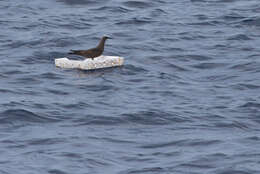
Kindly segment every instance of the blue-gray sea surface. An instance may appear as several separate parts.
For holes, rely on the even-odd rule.
[[[98,0],[0,0],[0,174],[152,174],[260,174],[260,0]],[[114,38],[108,41],[103,54],[126,57],[124,67],[90,71],[86,71],[56,68],[53,59],[68,56],[69,49],[86,49],[96,46],[100,37],[106,34]]]

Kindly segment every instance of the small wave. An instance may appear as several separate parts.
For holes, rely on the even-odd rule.
[[[40,81],[40,80],[33,77],[34,76],[28,76],[30,75],[26,76],[22,76],[20,77],[17,75],[16,74],[17,78],[11,78],[13,79],[9,82],[7,83],[12,84],[18,84],[16,85],[20,84],[24,84],[22,85],[27,84],[33,85],[35,84],[39,84],[43,81]],[[32,89],[30,92],[34,93],[33,92]],[[26,91],[25,89],[24,91]]]
[[[41,78],[46,79],[55,79],[53,80],[63,79],[63,78],[59,76],[59,75],[55,73],[47,72],[48,73],[44,73],[40,75],[39,74],[39,78],[40,78],[43,79]]]
[[[85,116],[85,118],[78,119],[74,120],[74,124],[75,122],[78,126],[83,125],[116,125],[121,124],[125,122],[123,119],[116,117],[97,116],[93,115],[89,115]]]
[[[0,120],[1,124],[8,123],[15,123],[20,122],[43,123],[57,121],[56,119],[49,118],[45,116],[41,116],[32,112],[28,111],[29,110],[19,109],[10,109],[5,111],[1,113],[0,114]]]
[[[83,89],[87,89],[85,90],[97,92],[100,91],[100,92],[102,91],[117,90],[117,88],[115,86],[111,85],[78,85],[78,88]]]
[[[122,3],[128,7],[137,8],[146,8],[154,6],[152,5],[154,4],[150,1],[148,2],[140,1],[129,1]]]
[[[78,159],[82,158],[83,155],[80,153],[64,152],[59,156],[67,157],[71,159],[72,158]]]
[[[69,174],[67,172],[57,169],[52,169],[47,171],[49,172],[47,173],[52,174]]]
[[[62,143],[66,142],[66,139],[64,138],[33,138],[35,139],[27,140],[26,144],[27,143],[29,145],[50,145],[55,144]]]
[[[239,15],[241,14],[235,13],[232,13],[224,15],[220,18],[226,21],[231,21],[229,22],[240,20],[247,18],[246,17]]]
[[[189,0],[192,2],[207,2],[207,0]]]
[[[244,34],[238,34],[231,36],[227,39],[230,40],[243,40],[247,41],[248,40],[252,40],[250,37]]]
[[[221,24],[221,22],[216,20],[211,20],[211,21],[197,22],[189,23],[189,25],[196,26],[215,26],[219,24]]]
[[[247,102],[239,107],[244,108],[256,108],[260,109],[260,103],[256,102]]]
[[[255,71],[259,70],[260,64],[256,62],[252,61],[250,62],[240,62],[237,64],[230,67],[230,69],[234,69],[242,71],[251,71],[255,72]]]
[[[158,17],[162,15],[166,15],[168,13],[164,10],[159,8],[155,9],[150,13],[151,18],[152,17]]]
[[[103,141],[104,140],[108,142],[114,143],[125,144],[134,144],[137,142],[130,140],[118,139],[114,137],[113,138],[105,137],[88,137],[94,140],[102,140]]]
[[[235,128],[245,130],[249,129],[251,126],[248,124],[236,121],[232,121],[234,122],[223,122],[215,123],[214,126],[219,129],[226,129],[224,128],[230,129]]]
[[[55,47],[59,48],[70,47],[73,45],[75,45],[79,43],[79,39],[82,39],[82,37],[80,38],[69,37],[65,38],[57,38],[49,40],[48,41],[48,45],[45,46],[51,47]],[[59,25],[59,27],[72,27],[70,28],[74,29],[82,29],[82,28],[86,29],[86,24],[84,23],[85,24],[79,23],[81,24],[77,23],[76,25],[70,24],[69,25],[69,26],[66,25],[66,26]],[[35,52],[35,54],[39,54],[40,53],[40,55],[48,54],[52,54],[50,55],[54,56],[57,54],[61,54],[58,52],[48,52],[50,53],[43,52]]]
[[[95,11],[99,12],[97,11],[102,11],[106,10],[114,13],[121,13],[119,14],[125,13],[133,11],[132,10],[125,7],[117,6],[103,6],[101,7],[96,8],[90,10]]]
[[[238,0],[189,0],[192,2],[201,2],[214,3],[231,3],[236,1]]]
[[[148,149],[152,148],[150,149],[158,148],[162,148],[174,146],[208,146],[218,144],[222,142],[218,140],[208,140],[196,139],[194,140],[180,140],[168,142],[152,144],[144,145],[140,147],[143,148]]]
[[[208,16],[203,14],[196,14],[192,16],[196,17],[198,20],[202,20],[203,21],[208,19]]]
[[[155,22],[155,21],[149,18],[140,19],[136,18],[133,18],[128,20],[122,21],[115,23],[117,25],[140,25],[149,24]]]
[[[118,116],[113,116],[115,117],[109,116],[91,115],[87,115],[83,118],[74,120],[74,122],[78,124],[79,125],[116,125],[133,123],[143,125],[166,125],[174,123],[189,122],[191,121],[187,118],[184,118],[175,114],[171,114],[166,112],[160,111],[139,111],[141,112],[131,113],[125,113]]]
[[[240,83],[230,86],[235,89],[244,90],[248,90],[248,89],[252,90],[259,89],[260,87],[259,85],[251,84],[245,84]]]
[[[179,65],[177,65],[173,63],[168,62],[166,66],[176,71],[184,71],[182,72],[186,71],[190,71],[186,68],[182,67]]]
[[[249,140],[250,142],[251,143],[259,143],[260,141],[260,137],[256,136],[249,136],[251,137],[243,138],[242,140],[247,143]]]
[[[247,18],[242,20],[237,24],[240,24],[250,26],[254,26],[259,27],[260,25],[260,17],[250,17],[252,18]]]
[[[41,80],[34,78],[36,77],[31,76],[27,76],[27,78],[25,75],[24,77],[20,77],[15,79],[15,81],[9,83],[16,84],[31,84],[31,85],[35,84],[39,84],[43,81],[39,81]]]
[[[10,43],[4,44],[3,47],[6,47],[10,49],[20,48],[21,47],[26,46],[27,42],[23,41],[13,41]]]
[[[178,79],[181,79],[181,77],[177,75],[173,75],[172,73],[160,72],[158,72],[157,77],[160,79],[166,79],[174,81]],[[171,92],[172,94],[172,91]]]
[[[195,65],[190,65],[193,67],[199,69],[213,69],[226,66],[226,64],[224,63],[200,63]]]
[[[169,173],[166,171],[168,170],[161,167],[143,167],[145,168],[137,169],[129,169],[119,172],[122,174],[147,174],[145,173],[152,174],[165,173]]]
[[[8,75],[0,74],[0,78],[4,79],[5,77],[5,79],[9,77]]]
[[[169,142],[159,143],[144,145],[141,146],[141,148],[149,149],[162,148],[174,146],[181,146],[188,140],[176,140],[178,141],[173,141]]]
[[[177,166],[176,167],[186,168],[193,169],[191,168],[196,169],[196,168],[199,169],[209,169],[217,167],[213,164],[205,164],[205,161],[199,161],[201,162],[196,162],[184,163]]]
[[[57,2],[62,2],[68,5],[94,5],[100,3],[98,1],[94,0],[57,0]]]
[[[136,65],[127,64],[129,65],[125,65],[124,68],[121,73],[124,75],[135,75],[141,73],[146,73],[147,71],[147,70],[141,67],[135,66]]]
[[[9,89],[0,88],[0,94],[3,93],[9,93],[13,94],[17,94],[20,93]]]
[[[11,71],[7,71],[3,72],[3,74],[8,75],[10,78],[10,75],[18,75],[16,74],[22,75],[20,74],[24,74],[26,73],[18,70],[9,70]]]
[[[126,113],[121,115],[120,117],[122,117],[125,121],[138,124],[145,125],[165,125],[175,123],[190,122],[190,120],[186,118],[180,116],[174,113],[170,113],[157,110],[151,110],[149,111],[142,111],[134,113]]]
[[[232,167],[228,168],[230,169],[219,169],[217,173],[218,174],[246,174],[259,173],[256,171],[250,171],[249,169],[249,172],[247,168],[247,171],[245,167],[245,169],[232,169]],[[244,162],[243,163],[244,165]]]
[[[63,95],[61,96],[65,95],[69,95],[69,92],[61,91],[63,90],[51,89],[48,89],[44,90],[52,94],[59,95]]]
[[[232,78],[233,79],[237,78],[237,76],[224,74],[220,74],[222,75],[214,75],[206,76],[200,79],[205,79],[206,81],[210,81],[208,80],[213,81],[222,81],[229,80],[229,82]]]
[[[203,55],[192,54],[190,55],[185,55],[185,57],[186,57],[193,60],[201,61],[212,60],[213,58],[212,57]]]
[[[92,107],[92,106],[86,103],[82,102],[79,102],[75,104],[59,104],[59,106],[63,107],[65,109],[83,109],[87,108]]]
[[[37,51],[33,53],[33,55],[25,57],[25,58],[19,60],[20,63],[28,65],[44,63],[49,63],[54,61],[54,58],[63,57],[65,57],[66,54],[57,52],[47,52],[41,51]]]

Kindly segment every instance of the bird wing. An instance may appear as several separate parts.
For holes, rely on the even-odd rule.
[[[96,48],[91,48],[93,49],[85,50],[71,50],[71,52],[69,54],[83,55],[94,54],[95,52],[99,52],[100,51]]]

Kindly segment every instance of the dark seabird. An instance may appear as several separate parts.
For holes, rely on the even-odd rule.
[[[103,53],[104,49],[104,47],[106,39],[111,39],[111,38],[107,36],[103,36],[100,41],[97,47],[86,50],[70,50],[72,51],[67,54],[73,54],[82,56],[86,58],[92,58],[92,60],[97,57],[98,57]]]

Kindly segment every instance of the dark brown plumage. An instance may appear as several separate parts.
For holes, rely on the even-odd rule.
[[[97,57],[100,57],[98,56],[102,55],[103,51],[104,51],[104,47],[106,39],[111,39],[111,38],[107,36],[103,36],[100,41],[97,47],[86,50],[70,50],[72,51],[67,54],[73,54],[82,56],[86,58],[92,58],[92,60]]]

